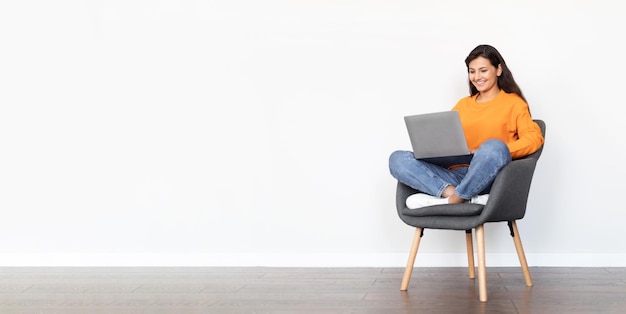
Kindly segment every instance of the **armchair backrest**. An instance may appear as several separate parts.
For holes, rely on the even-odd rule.
[[[512,161],[503,168],[498,175],[492,186],[489,199],[481,214],[481,220],[485,222],[508,221],[517,220],[524,217],[531,184],[537,161],[541,155],[543,148],[543,144],[536,152],[523,158],[517,159]],[[545,132],[546,126],[543,120],[534,120],[539,126],[545,139]]]

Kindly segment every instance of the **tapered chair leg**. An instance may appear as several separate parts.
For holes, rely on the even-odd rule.
[[[532,278],[530,273],[525,255],[522,244],[518,229],[515,221],[509,222],[509,226],[511,230],[511,234],[513,238],[518,256],[524,277],[527,286],[529,287],[533,286]]]
[[[475,271],[474,256],[473,245],[472,234],[472,230],[470,230],[472,229],[466,230],[466,242],[467,250],[468,264],[468,268],[469,278],[475,278]]]
[[[485,225],[481,225],[476,228],[476,237],[478,253],[478,275],[479,297],[480,302],[487,302],[488,297],[487,296],[486,268],[485,248],[484,226]]]
[[[401,291],[407,291],[413,269],[417,252],[419,247],[423,229],[421,228],[416,228],[408,260],[403,277],[401,285]]]

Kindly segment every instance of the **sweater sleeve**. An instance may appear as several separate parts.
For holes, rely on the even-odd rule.
[[[531,154],[538,150],[544,142],[540,127],[534,122],[528,109],[528,105],[524,103],[522,106],[518,106],[515,114],[511,116],[512,120],[511,123],[516,126],[518,140],[507,143],[512,159],[520,158]]]

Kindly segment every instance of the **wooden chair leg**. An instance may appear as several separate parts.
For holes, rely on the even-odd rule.
[[[466,244],[467,248],[468,266],[469,278],[475,278],[475,271],[474,256],[473,245],[472,234],[472,230],[470,229],[466,231]]]
[[[416,228],[408,260],[403,277],[401,285],[401,291],[407,291],[410,279],[413,269],[417,252],[418,250],[422,234],[422,228]]]
[[[485,246],[484,229],[484,225],[479,225],[481,226],[476,227],[476,237],[478,253],[478,275],[479,297],[480,302],[487,302],[488,297],[487,296],[486,268],[485,260]]]
[[[518,256],[524,277],[527,286],[529,287],[533,286],[532,278],[530,273],[525,255],[522,244],[518,229],[515,221],[511,221],[510,223],[513,238]]]

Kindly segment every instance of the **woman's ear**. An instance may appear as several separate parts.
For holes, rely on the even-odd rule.
[[[502,73],[502,65],[500,64],[498,64],[497,73],[498,78]]]

